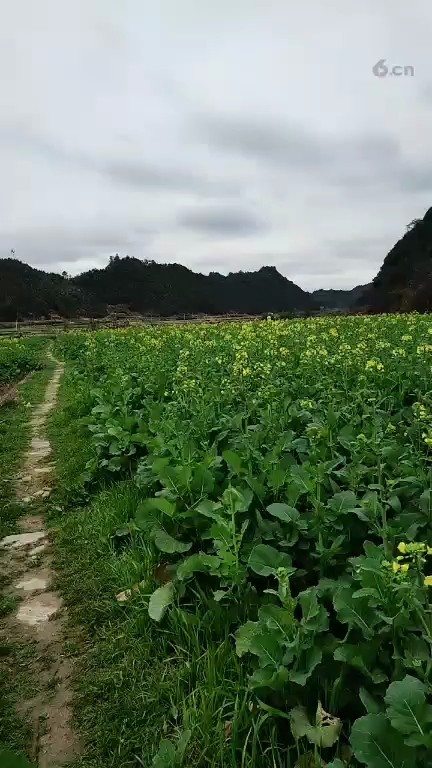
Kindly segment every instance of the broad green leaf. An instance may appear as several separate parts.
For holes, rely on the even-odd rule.
[[[250,652],[259,657],[260,667],[264,668],[269,666],[276,670],[281,666],[283,657],[283,648],[276,636],[270,631],[263,628],[260,632],[253,634],[250,641]]]
[[[183,560],[177,568],[176,576],[180,580],[184,580],[191,577],[195,572],[206,572],[215,573],[222,562],[219,557],[214,555],[208,555],[204,553],[196,553],[198,554],[193,554]]]
[[[203,464],[197,466],[194,472],[191,487],[199,496],[202,496],[213,491],[215,483],[214,477],[211,471]]]
[[[376,714],[382,711],[383,708],[379,702],[362,686],[359,691],[359,695],[362,702],[368,714]]]
[[[173,582],[168,582],[168,583],[160,587],[153,592],[150,598],[148,610],[149,616],[155,621],[160,622],[165,614],[166,610],[174,601],[174,586]]]
[[[175,747],[171,741],[165,739],[160,742],[158,753],[153,759],[152,764],[153,768],[174,768],[176,763],[176,751]]]
[[[287,470],[279,467],[272,470],[268,477],[268,484],[271,488],[276,489],[280,488],[284,484],[287,474]]]
[[[299,685],[304,686],[311,675],[322,659],[322,650],[315,645],[307,649],[303,650],[300,654],[295,670],[289,670],[289,677],[290,681]]]
[[[276,691],[284,690],[288,681],[288,669],[284,666],[280,666],[276,670],[270,667],[261,668],[257,668],[249,678],[249,687],[252,689],[270,689]]]
[[[426,661],[430,658],[430,652],[429,647],[424,639],[412,634],[408,634],[403,638],[404,653],[405,657],[410,664],[410,666],[421,666],[421,662]]]
[[[297,509],[286,504],[282,503],[273,503],[266,508],[270,515],[279,519],[285,522],[292,523],[298,521],[300,515]]]
[[[325,608],[319,604],[317,596],[317,589],[312,587],[299,594],[299,600],[302,610],[302,617],[301,624],[310,631],[325,631],[328,627],[328,615]]]
[[[333,746],[338,740],[342,725],[341,720],[328,714],[324,711],[319,702],[316,715],[315,726],[310,723],[306,710],[301,706],[297,706],[291,710],[290,715],[291,730],[296,741],[305,737],[312,743],[322,748],[327,748]]]
[[[298,496],[313,491],[314,485],[314,481],[305,466],[296,464],[290,468],[290,480],[289,485],[295,486]]]
[[[183,760],[186,749],[192,735],[192,731],[190,729],[186,729],[182,734],[179,739],[176,749],[177,755],[177,759],[181,766]]]
[[[360,763],[364,764],[369,768],[414,768],[416,761],[415,750],[411,749],[404,744],[402,735],[392,728],[389,721],[384,713],[369,714],[356,720],[353,725],[351,732],[350,740],[354,755]]]
[[[374,636],[374,627],[379,620],[374,609],[369,606],[368,598],[353,599],[353,593],[350,587],[339,587],[334,595],[333,600],[334,607],[338,615],[339,621],[347,624],[351,627],[355,626],[361,629],[362,633],[368,637]]]
[[[291,710],[290,714],[291,732],[297,742],[304,737],[312,726],[310,722],[306,711],[304,707],[295,707]]]
[[[149,511],[153,510],[157,510],[168,516],[172,518],[176,515],[176,510],[175,505],[163,496],[159,496],[151,499],[147,499],[139,506],[144,510]]]
[[[371,679],[375,683],[383,682],[387,680],[385,673],[376,668],[376,659],[379,649],[372,642],[368,643],[349,644],[349,643],[340,644],[334,653],[334,659],[345,663],[362,672],[366,677]]]
[[[287,608],[272,604],[264,604],[259,610],[259,617],[260,623],[265,624],[268,628],[277,633],[280,638],[291,638],[296,625],[293,613],[293,610],[288,610]]]
[[[387,715],[394,729],[416,739],[410,738],[409,744],[429,745],[432,728],[432,707],[426,703],[427,688],[422,682],[410,675],[406,675],[401,681],[395,681],[388,687],[385,697]]]
[[[152,533],[155,545],[161,552],[168,553],[183,553],[187,551],[191,548],[192,544],[179,541],[170,535],[162,528],[155,528]]]
[[[242,470],[242,462],[241,458],[238,454],[231,450],[225,450],[222,455],[230,470],[235,474],[240,474]]]
[[[432,507],[432,489],[425,489],[419,498],[419,504],[422,510],[425,514],[430,515]]]
[[[358,507],[358,502],[355,494],[351,491],[343,491],[336,494],[330,499],[328,504],[331,509],[339,514],[343,514],[351,511]]]
[[[254,547],[249,557],[248,566],[256,573],[263,576],[276,575],[278,567],[283,567],[291,569],[291,557],[268,545],[260,544]]]
[[[256,622],[249,621],[239,627],[235,634],[236,646],[236,654],[240,657],[249,652],[250,652],[251,643],[253,638],[259,631],[259,623]]]

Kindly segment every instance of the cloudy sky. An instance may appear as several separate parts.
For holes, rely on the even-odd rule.
[[[0,0],[0,256],[8,256],[13,247],[18,258],[40,268],[74,273],[107,263],[110,253],[182,263],[201,272],[255,269],[270,263],[305,289],[354,286],[372,279],[387,252],[413,218],[420,217],[432,203],[432,56],[431,52],[432,4],[430,0],[326,0],[62,0]],[[383,58],[390,74],[375,77],[371,67]]]

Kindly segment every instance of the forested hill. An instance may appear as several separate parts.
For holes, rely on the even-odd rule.
[[[66,280],[60,275],[53,273],[46,273],[14,259],[0,259],[0,320],[14,320],[18,318],[42,318],[54,313],[64,317],[73,317],[80,314],[85,315],[89,313],[103,314],[104,307],[98,304],[94,298],[89,296],[72,280]]]
[[[416,310],[422,312],[432,310],[432,208],[430,208],[422,219],[418,219],[411,222],[402,238],[398,241],[385,258],[382,267],[370,286],[362,295],[358,305],[372,312],[391,312]]]
[[[345,310],[350,309],[356,305],[364,293],[369,289],[370,285],[359,285],[350,290],[343,290],[323,289],[315,290],[312,294],[313,298],[319,306],[328,309],[338,309]]]
[[[15,320],[17,316],[21,318],[46,317],[53,313],[63,317],[100,316],[106,314],[108,305],[123,305],[132,311],[142,313],[153,313],[167,316],[180,313],[204,313],[213,314],[234,312],[254,314],[312,309],[316,306],[311,295],[280,274],[275,267],[263,267],[259,271],[231,273],[226,276],[216,273],[202,275],[177,264],[163,264],[127,257],[115,258],[103,269],[95,269],[72,278],[35,269],[14,259],[0,259],[0,320]]]

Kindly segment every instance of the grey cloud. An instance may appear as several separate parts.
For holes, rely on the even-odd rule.
[[[50,228],[39,228],[23,231],[0,232],[0,253],[9,254],[12,247],[15,251],[15,258],[25,262],[30,262],[34,267],[52,268],[56,272],[58,262],[72,264],[84,260],[91,260],[106,254],[118,252],[124,255],[128,254],[145,257],[145,249],[151,241],[152,233],[149,229],[146,233],[141,227],[139,234],[132,228],[112,227],[108,226],[97,228],[78,228],[73,230]]]
[[[138,161],[128,162],[119,160],[112,162],[101,162],[97,167],[98,172],[105,174],[113,180],[135,187],[149,188],[170,191],[190,191],[205,195],[210,194],[232,193],[234,190],[233,186],[226,183],[222,183],[202,177],[197,174],[172,168],[157,168]]]
[[[311,135],[306,132],[288,125],[277,125],[251,119],[243,119],[227,116],[214,115],[198,118],[197,122],[198,130],[206,139],[211,144],[221,149],[226,150],[257,160],[272,164],[297,167],[313,166],[322,163],[325,158],[323,154],[323,147]]]
[[[263,231],[265,227],[264,223],[256,216],[246,211],[233,208],[206,208],[186,211],[179,218],[179,222],[183,227],[215,235],[234,237],[243,237]]]
[[[332,265],[333,271],[335,267],[335,263],[341,264],[354,261],[359,263],[372,261],[373,262],[382,261],[384,257],[393,245],[395,241],[395,233],[386,236],[374,237],[361,237],[346,239],[332,239],[324,241],[322,250],[329,258],[334,260]]]
[[[432,190],[432,165],[423,166],[404,157],[400,143],[393,135],[382,133],[339,137],[323,134],[315,134],[308,130],[283,122],[248,120],[231,116],[213,115],[195,118],[198,130],[210,144],[220,151],[233,153],[265,166],[273,173],[279,171],[282,175],[289,171],[307,174],[333,186],[354,189],[363,194],[366,188],[373,185],[376,190],[397,188],[409,192]]]
[[[195,193],[200,195],[209,196],[220,194],[233,194],[237,187],[231,183],[219,181],[193,172],[170,166],[162,166],[145,162],[138,158],[132,160],[87,153],[61,145],[42,133],[22,124],[7,124],[0,125],[0,138],[12,145],[18,145],[45,158],[48,162],[66,165],[81,171],[95,173],[109,178],[113,181],[130,187],[166,191]]]

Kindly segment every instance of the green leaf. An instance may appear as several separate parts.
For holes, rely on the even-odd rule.
[[[215,590],[213,593],[213,598],[216,602],[220,602],[229,594],[229,590]]]
[[[172,742],[165,739],[160,742],[159,749],[157,755],[153,759],[152,764],[153,768],[174,768],[176,761],[176,750]]]
[[[168,582],[168,583],[160,587],[153,592],[150,598],[148,610],[149,616],[155,621],[160,622],[165,614],[168,607],[170,605],[174,602],[174,586],[173,582]]]
[[[291,569],[291,557],[268,545],[260,544],[254,547],[249,557],[248,566],[256,573],[263,576],[276,575],[278,567],[282,567]]]
[[[210,572],[212,575],[216,573],[221,563],[221,559],[217,556],[213,555],[208,555],[204,553],[196,553],[198,554],[193,554],[183,560],[178,566],[176,574],[178,579],[182,581],[187,579],[194,575],[197,572]]]
[[[328,748],[335,744],[339,737],[342,725],[341,719],[332,716],[323,710],[321,704],[318,703],[315,726],[311,724],[304,707],[298,706],[292,709],[290,713],[290,721],[292,733],[297,742],[301,738],[305,737],[312,743],[322,748]]]
[[[261,668],[257,668],[249,678],[249,686],[252,690],[257,689],[269,689],[279,691],[284,689],[288,681],[288,669],[284,666],[280,666],[277,670],[270,667]]]
[[[222,455],[230,470],[235,474],[240,474],[242,470],[242,462],[241,458],[238,454],[231,450],[225,450]]]
[[[331,509],[339,514],[347,513],[357,508],[358,506],[358,502],[355,493],[351,491],[343,491],[336,494],[330,499],[328,504]]]
[[[250,652],[259,657],[260,668],[271,667],[275,670],[281,666],[283,657],[283,649],[277,637],[270,631],[264,628],[259,632],[253,634],[250,641]]]
[[[174,504],[164,497],[162,496],[144,500],[140,506],[143,511],[157,510],[168,516],[172,518],[176,515],[176,508]]]
[[[311,675],[322,659],[322,650],[315,645],[301,652],[295,670],[289,670],[289,677],[290,681],[299,685],[304,686]]]
[[[343,586],[337,589],[334,595],[333,600],[334,607],[338,615],[338,619],[343,623],[360,628],[363,634],[368,637],[374,636],[374,627],[379,619],[378,618],[376,612],[369,604],[367,597],[357,599],[353,599],[353,593],[350,587]]]
[[[273,489],[277,489],[281,487],[284,483],[287,475],[287,470],[279,467],[274,469],[270,472],[268,478],[268,485]]]
[[[406,675],[403,680],[394,682],[389,685],[385,697],[387,715],[394,729],[411,737],[415,735],[415,739],[410,738],[410,744],[429,744],[431,732],[431,717],[432,707],[426,704],[427,687],[420,681],[412,676]]]
[[[292,523],[298,521],[300,517],[300,513],[295,508],[283,503],[273,503],[266,508],[268,513],[273,516],[285,522]]]
[[[415,750],[411,749],[404,744],[402,736],[392,728],[385,714],[381,713],[378,714],[369,714],[356,720],[353,725],[350,738],[351,744],[355,757],[369,768],[410,768],[416,766]]]
[[[162,528],[155,528],[152,533],[155,545],[161,552],[168,553],[183,553],[187,551],[191,548],[192,544],[179,541],[170,535]]]
[[[317,596],[317,588],[312,587],[299,594],[299,600],[302,610],[302,618],[301,623],[308,631],[325,631],[328,627],[328,615],[325,608],[319,604]]]
[[[259,610],[259,619],[261,623],[266,625],[271,630],[276,633],[280,639],[284,639],[291,638],[296,624],[293,614],[293,610],[288,610],[287,608],[272,604],[263,604]],[[278,594],[275,590],[274,594]]]
[[[382,711],[382,707],[378,701],[362,686],[359,691],[359,695],[362,702],[368,714],[377,714]]]
[[[259,631],[259,623],[256,622],[249,621],[239,627],[235,634],[236,646],[236,652],[239,657],[251,651],[251,643],[253,638]]]
[[[432,493],[431,489],[425,489],[419,498],[419,504],[423,512],[428,515],[430,514],[432,507]]]
[[[368,643],[362,643],[352,644],[348,643],[340,644],[334,653],[334,659],[349,665],[361,671],[366,677],[371,679],[375,684],[387,680],[386,675],[380,670],[376,668],[376,660],[379,650],[376,644],[370,642]]]
[[[176,750],[177,754],[177,760],[181,765],[184,758],[185,751],[188,744],[192,735],[192,731],[190,729],[186,729],[182,734],[179,739]]]

